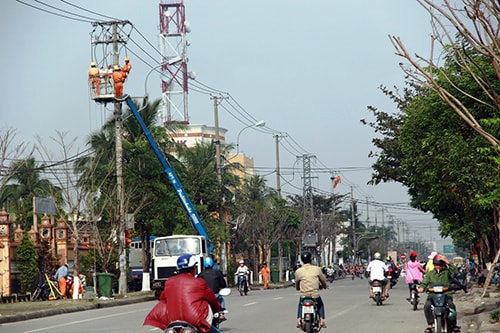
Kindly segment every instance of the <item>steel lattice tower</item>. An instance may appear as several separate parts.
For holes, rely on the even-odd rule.
[[[185,18],[185,8],[182,0],[161,0],[159,6],[161,67],[162,73],[161,78],[162,82],[163,124],[174,121],[180,121],[185,123],[189,123],[188,108],[188,82],[187,61],[187,44],[186,33],[190,32],[190,28]],[[177,116],[178,120],[173,118],[173,114]]]

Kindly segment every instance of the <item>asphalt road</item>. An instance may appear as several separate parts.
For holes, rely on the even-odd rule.
[[[329,289],[322,291],[322,297],[325,303],[327,328],[321,332],[368,332],[388,330],[404,333],[423,332],[426,325],[421,305],[417,311],[413,311],[405,299],[408,293],[406,284],[400,282],[391,291],[391,296],[383,306],[377,306],[368,297],[367,279],[344,279],[332,283]],[[57,315],[42,318],[2,324],[0,328],[1,332],[17,333],[46,332],[54,333],[123,332],[160,332],[160,330],[149,326],[141,326],[145,317],[157,301],[148,301],[113,307],[107,307]],[[293,288],[278,289],[249,291],[248,296],[240,296],[235,292],[226,298],[226,304],[229,311],[228,320],[222,323],[221,332],[300,332],[295,326],[295,322],[298,294]]]

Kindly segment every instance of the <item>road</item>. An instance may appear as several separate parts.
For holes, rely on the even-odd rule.
[[[408,294],[407,285],[401,280],[391,291],[391,296],[383,306],[377,306],[368,297],[367,279],[347,279],[332,282],[329,289],[321,291],[326,308],[326,322],[328,327],[321,332],[369,332],[381,330],[382,325],[390,330],[402,333],[421,332],[425,329],[425,321],[421,304],[415,313],[405,299]],[[50,317],[5,324],[0,326],[0,331],[12,333],[27,333],[42,332],[58,333],[139,332],[160,332],[160,330],[149,326],[142,326],[143,320],[156,301],[147,302],[59,315]],[[292,288],[250,291],[248,296],[240,296],[236,291],[226,298],[226,305],[229,311],[228,320],[221,325],[221,331],[242,333],[257,332],[300,332],[295,328],[298,293]]]

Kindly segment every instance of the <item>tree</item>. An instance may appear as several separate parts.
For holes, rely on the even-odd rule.
[[[28,291],[33,291],[32,285],[35,277],[38,271],[37,260],[37,255],[35,245],[29,237],[27,232],[25,232],[22,240],[17,250],[17,267],[20,271],[21,287],[21,292],[24,293]]]
[[[497,138],[500,133],[498,118],[499,103],[497,93],[499,89],[498,44],[495,32],[498,25],[498,7],[490,1],[463,1],[464,7],[455,7],[448,1],[443,1],[444,6],[425,0],[417,0],[430,13],[433,25],[432,43],[440,45],[443,51],[443,65],[437,66],[433,55],[428,59],[418,55],[412,56],[398,37],[390,36],[398,54],[410,63],[401,65],[408,81],[401,95],[384,87],[382,91],[394,101],[401,113],[391,115],[371,107],[377,121],[368,124],[384,137],[373,141],[382,151],[373,167],[376,171],[371,183],[394,180],[408,186],[413,206],[424,211],[431,211],[440,222],[440,231],[443,236],[451,235],[457,243],[461,240],[480,243],[484,255],[490,261],[499,247],[499,200],[500,196],[498,170],[499,163]]]

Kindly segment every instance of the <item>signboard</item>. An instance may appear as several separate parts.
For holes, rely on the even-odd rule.
[[[452,245],[443,245],[443,253],[454,253],[454,246]]]

